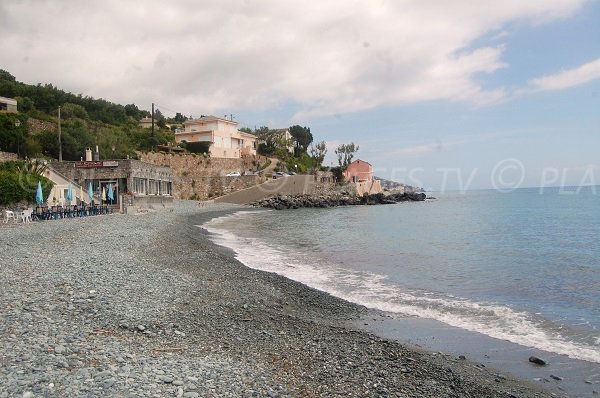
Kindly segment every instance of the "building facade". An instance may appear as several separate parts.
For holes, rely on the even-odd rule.
[[[4,97],[0,97],[0,112],[18,113],[17,105],[17,101],[15,99]]]
[[[371,164],[362,160],[358,159],[349,164],[343,174],[346,181],[354,185],[356,189],[356,193],[361,196],[364,194],[371,194],[383,192],[380,181],[374,179],[373,174],[373,168]]]
[[[152,124],[153,124],[152,118],[148,117],[145,117],[141,119],[140,120],[138,123],[139,126],[143,128],[152,128]],[[154,124],[156,125],[156,121]]]
[[[183,130],[175,133],[176,143],[187,142],[187,143],[200,142],[206,142],[210,145],[209,149],[211,157],[222,158],[239,158],[245,155],[256,155],[256,136],[238,130],[238,123],[228,119],[211,116],[202,116],[201,118],[190,120],[183,123]]]
[[[129,159],[127,160],[119,160],[52,162],[48,163],[47,177],[55,182],[55,189],[54,196],[58,202],[65,200],[69,181],[73,184],[74,196],[79,200],[89,201],[87,195],[89,184],[91,183],[95,202],[100,203],[103,189],[107,193],[110,184],[114,195],[114,201],[108,201],[112,205],[120,207],[134,206],[140,208],[152,208],[171,207],[173,203],[173,179],[170,167],[157,166],[149,163]],[[83,191],[83,198],[79,197],[79,186]]]

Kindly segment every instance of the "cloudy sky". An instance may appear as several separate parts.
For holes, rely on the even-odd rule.
[[[521,186],[600,183],[600,2],[596,0],[428,0],[325,0],[283,1],[279,0],[133,1],[14,1],[0,3],[0,66],[25,83],[50,83],[69,91],[148,109],[153,101],[165,113],[232,115],[244,127],[285,127],[295,123],[310,126],[316,141],[326,140],[331,152],[328,162],[334,161],[333,150],[339,143],[354,142],[360,146],[359,157],[372,163],[378,175],[435,189],[511,188]]]

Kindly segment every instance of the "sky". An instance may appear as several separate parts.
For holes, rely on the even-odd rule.
[[[525,186],[600,185],[600,0],[427,0],[326,0],[282,1],[278,0],[134,1],[32,1],[0,2],[0,66],[26,84],[49,83],[67,91],[149,109],[153,101],[164,115],[232,115],[242,127],[285,127],[296,124],[310,127],[315,140],[327,142],[327,165],[338,164],[334,151],[339,144],[353,142],[360,147],[356,157],[372,163],[377,176],[436,190],[496,189],[506,191]]]

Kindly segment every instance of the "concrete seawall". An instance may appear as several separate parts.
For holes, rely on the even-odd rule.
[[[220,203],[246,204],[267,198],[268,197],[279,194],[286,195],[291,195],[312,194],[316,192],[318,186],[313,175],[294,175],[296,176],[281,177],[277,179],[267,181],[261,184],[226,195],[215,199],[215,202]]]

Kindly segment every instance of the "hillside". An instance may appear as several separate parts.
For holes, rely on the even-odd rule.
[[[0,150],[18,153],[20,157],[41,157],[58,158],[58,107],[61,107],[61,133],[63,160],[79,160],[86,147],[99,147],[101,159],[133,157],[137,151],[150,150],[160,144],[174,143],[174,135],[170,130],[157,128],[153,136],[148,129],[138,127],[138,120],[143,117],[150,116],[150,112],[138,108],[135,104],[121,105],[105,100],[66,92],[50,84],[30,85],[17,81],[15,77],[5,70],[0,70],[0,96],[14,98],[18,100],[19,114],[0,113]],[[155,111],[158,126],[164,126],[166,120],[159,111]]]

